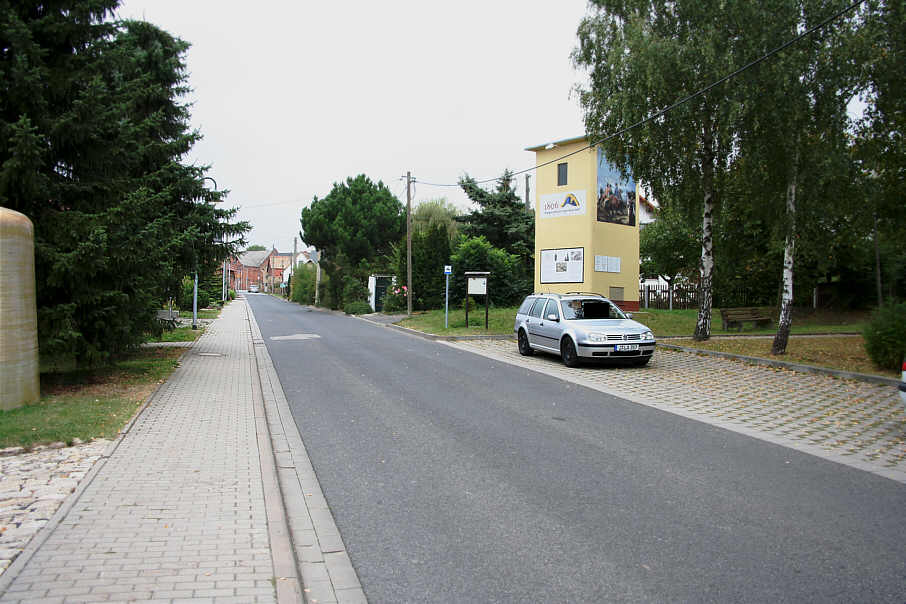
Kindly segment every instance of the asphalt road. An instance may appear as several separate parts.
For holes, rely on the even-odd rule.
[[[906,602],[906,487],[893,481],[680,417],[352,318],[311,311],[260,294],[248,297],[325,494],[370,602]],[[318,334],[320,338],[271,340],[295,334]]]

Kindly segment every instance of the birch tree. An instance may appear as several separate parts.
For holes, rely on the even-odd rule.
[[[754,199],[764,204],[768,214],[777,216],[777,235],[783,242],[783,258],[781,270],[781,297],[777,331],[772,346],[772,354],[785,354],[791,327],[798,245],[803,233],[798,226],[803,209],[810,213],[820,208],[826,211],[840,209],[831,198],[834,188],[832,184],[841,171],[833,168],[834,162],[848,155],[846,133],[848,124],[847,105],[854,94],[854,63],[850,60],[853,20],[844,14],[761,65],[738,84],[746,97],[759,102],[750,104],[743,117],[740,140],[740,152],[751,164],[759,166],[768,179],[783,187],[767,185],[763,189],[767,195],[776,194],[778,203],[757,195],[757,190],[749,186]],[[849,3],[844,0],[788,0],[778,2],[775,18],[762,26],[761,31],[766,40],[789,40],[839,14]]]
[[[573,53],[574,63],[588,73],[588,83],[578,91],[585,116],[586,131],[593,142],[663,111],[728,74],[754,56],[759,45],[751,43],[749,28],[767,16],[770,10],[757,3],[727,3],[714,0],[698,1],[594,0],[578,31],[579,44]],[[723,85],[704,95],[697,96],[644,124],[601,143],[609,160],[651,186],[654,197],[701,207],[701,250],[699,264],[700,306],[693,338],[700,341],[710,338],[714,268],[713,232],[715,212],[719,205],[721,185],[732,162],[736,139],[735,124],[742,107],[732,88]]]

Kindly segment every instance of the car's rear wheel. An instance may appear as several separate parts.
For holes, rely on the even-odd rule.
[[[529,344],[526,332],[521,328],[518,333],[517,340],[519,353],[524,356],[531,356],[534,352],[534,351]]]
[[[579,359],[576,350],[575,345],[570,337],[565,337],[561,343],[561,357],[564,364],[568,367],[577,367],[579,364]]]

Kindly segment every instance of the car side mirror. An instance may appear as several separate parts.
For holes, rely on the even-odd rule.
[[[547,320],[554,321],[559,321],[559,317],[555,314],[548,314],[547,316]]]
[[[625,314],[628,319],[632,319],[633,318],[633,314],[630,312],[626,312]]]

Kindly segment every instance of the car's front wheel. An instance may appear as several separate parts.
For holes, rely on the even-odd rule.
[[[570,337],[565,337],[561,343],[561,357],[564,364],[568,367],[577,367],[579,364],[579,358],[576,350],[575,345]]]
[[[518,333],[517,339],[518,349],[520,354],[524,356],[531,356],[534,352],[534,351],[529,344],[526,332],[521,328]]]

